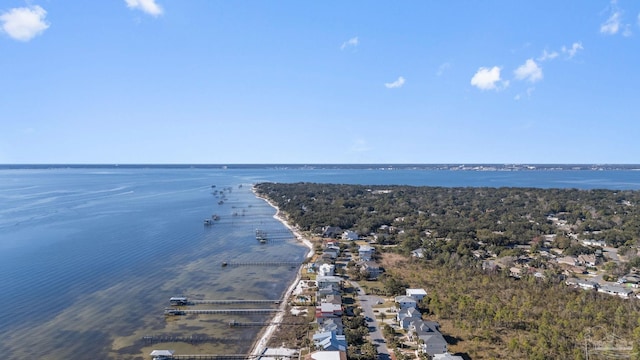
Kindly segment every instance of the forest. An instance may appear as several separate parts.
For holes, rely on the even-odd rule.
[[[614,343],[640,360],[640,300],[624,299],[591,291],[578,290],[565,286],[560,269],[549,266],[547,276],[541,279],[531,276],[515,279],[503,271],[483,268],[483,259],[476,256],[478,249],[495,257],[516,255],[523,251],[517,245],[530,245],[530,254],[543,249],[543,239],[552,236],[552,246],[569,254],[594,252],[593,248],[580,245],[578,239],[603,240],[609,246],[619,248],[626,256],[626,261],[612,267],[623,267],[620,274],[640,266],[637,252],[640,235],[640,192],[630,191],[518,188],[465,188],[355,185],[303,183],[284,184],[262,183],[255,186],[257,193],[270,199],[284,212],[290,223],[311,234],[320,234],[327,225],[355,231],[375,244],[386,272],[380,279],[389,295],[397,295],[407,287],[424,287],[428,293],[421,305],[423,312],[431,320],[439,321],[453,340],[452,348],[473,358],[586,359],[608,358],[611,354],[588,349],[604,349]],[[416,248],[424,249],[424,258],[415,258],[408,255]],[[384,261],[391,254],[403,260]],[[567,225],[560,228],[552,219]]]

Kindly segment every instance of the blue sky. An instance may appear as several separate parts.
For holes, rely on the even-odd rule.
[[[546,163],[640,163],[640,1],[601,1],[566,0],[424,1],[379,2],[366,1],[60,0],[1,0],[0,15],[0,163]]]

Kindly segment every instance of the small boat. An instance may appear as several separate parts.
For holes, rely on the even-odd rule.
[[[221,218],[218,216],[220,215],[214,214],[211,216],[212,220],[217,221]]]
[[[176,306],[184,306],[189,304],[188,298],[186,297],[181,296],[177,296],[175,297],[171,297],[170,300],[169,299],[171,305]]]
[[[164,314],[168,316],[178,316],[187,314],[182,310],[173,308],[167,308],[164,310]]]
[[[213,224],[212,220],[208,219],[204,219],[204,224],[205,226],[209,226],[213,225]]]

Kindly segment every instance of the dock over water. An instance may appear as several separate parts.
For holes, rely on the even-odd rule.
[[[170,316],[176,316],[198,314],[261,314],[277,312],[281,312],[283,310],[277,309],[266,308],[262,309],[186,309],[186,310],[174,308],[168,308],[164,310],[164,314]]]
[[[203,304],[280,304],[282,300],[278,299],[272,300],[254,300],[234,299],[230,299],[226,300],[222,299],[205,299],[201,300],[190,300],[189,303],[194,305]]]

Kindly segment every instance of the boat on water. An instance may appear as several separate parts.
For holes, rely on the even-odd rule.
[[[219,215],[215,214],[214,213],[211,217],[212,220],[214,221],[218,221],[220,219]]]
[[[179,296],[174,296],[176,297],[171,297],[169,301],[172,306],[184,306],[189,304],[188,298],[187,297]]]
[[[213,225],[213,220],[209,219],[204,219],[204,224],[205,226],[209,226]]]

